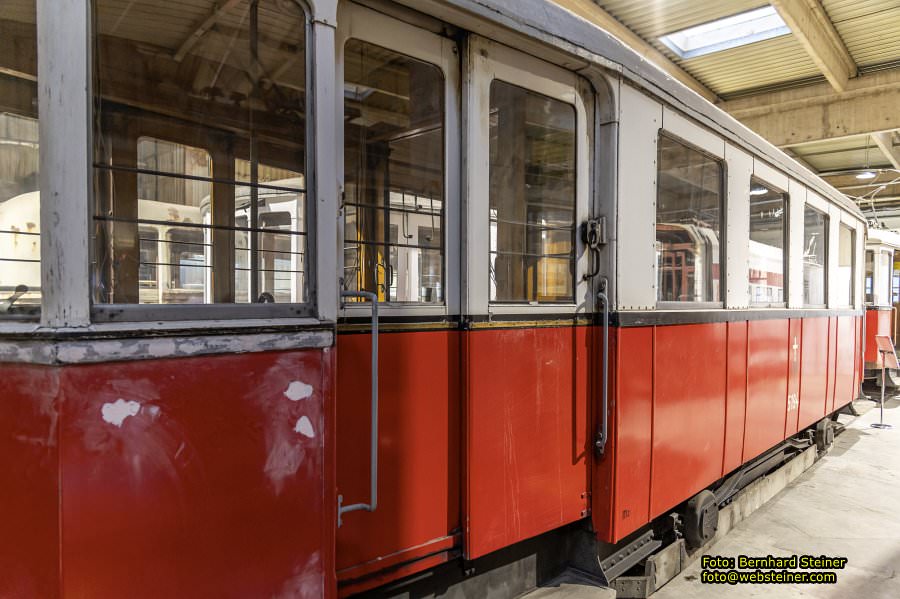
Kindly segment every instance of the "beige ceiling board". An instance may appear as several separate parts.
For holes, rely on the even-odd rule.
[[[760,88],[786,82],[814,77],[820,74],[818,68],[792,34],[779,37],[702,56],[683,61],[683,67],[719,94],[729,94],[744,90]]]
[[[666,34],[765,6],[768,2],[757,0],[736,0],[724,2],[711,2],[707,0],[682,0],[650,1],[620,0],[601,0],[596,2],[609,13],[643,38],[649,40],[660,48],[664,48],[657,38]]]
[[[887,63],[900,60],[900,0],[822,0],[825,9],[856,63],[861,66],[868,66]]]
[[[597,4],[591,0],[554,0],[557,4],[584,19],[600,27],[619,39],[643,57],[708,100],[713,101],[717,100],[716,94],[672,61],[657,48],[649,44],[632,30],[605,11]]]
[[[856,65],[827,14],[818,0],[772,0],[772,4],[825,76],[836,90],[843,91],[849,79],[857,75]]]

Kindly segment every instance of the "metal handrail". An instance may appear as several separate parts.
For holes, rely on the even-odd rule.
[[[601,291],[596,294],[601,303],[603,308],[602,371],[602,410],[601,429],[597,435],[595,442],[595,447],[597,454],[602,456],[608,439],[608,343],[609,321],[609,301],[605,292]]]
[[[374,293],[363,291],[341,291],[341,297],[351,297],[367,299],[372,305],[372,327],[371,390],[371,420],[370,443],[370,492],[369,503],[357,503],[343,506],[343,495],[338,495],[338,527],[342,526],[342,515],[348,512],[362,510],[374,512],[377,507],[378,449],[378,310],[378,296]]]

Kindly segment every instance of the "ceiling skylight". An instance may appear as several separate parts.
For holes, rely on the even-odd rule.
[[[790,30],[772,5],[760,8],[668,34],[658,39],[682,59],[692,58],[788,34]]]

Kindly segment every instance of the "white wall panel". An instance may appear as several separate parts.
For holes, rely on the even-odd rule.
[[[749,200],[750,183],[753,166],[753,159],[751,155],[731,144],[725,144],[725,158],[727,163],[726,208],[726,308],[746,308],[749,304]]]
[[[788,308],[803,308],[803,263],[804,241],[804,212],[807,199],[807,188],[797,180],[790,179],[787,188],[789,195],[788,205],[789,217],[788,223],[789,228],[788,255],[789,268],[788,273]]]
[[[721,137],[697,124],[669,108],[664,106],[663,115],[663,129],[668,132],[709,153],[719,158],[724,158],[725,142]]]
[[[772,167],[766,163],[756,158],[754,160],[753,172],[756,177],[769,184],[783,191],[788,191],[789,183],[788,176]]]
[[[829,216],[828,229],[827,272],[827,288],[826,293],[828,307],[833,309],[845,307],[839,300],[836,293],[837,287],[835,284],[838,274],[838,259],[840,216],[841,210],[836,206],[828,205],[828,212]],[[812,197],[815,195],[809,192],[808,197]]]
[[[648,309],[655,308],[657,294],[656,279],[655,227],[658,131],[662,123],[662,105],[631,87],[622,87],[620,103],[618,205],[616,239],[618,243],[617,292],[615,303],[617,309]]]

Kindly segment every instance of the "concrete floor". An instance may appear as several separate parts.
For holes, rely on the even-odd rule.
[[[849,423],[846,430],[836,438],[832,450],[770,501],[739,524],[706,553],[735,558],[739,555],[762,556],[821,555],[847,557],[849,562],[844,570],[837,570],[837,585],[784,585],[774,584],[738,585],[704,584],[700,582],[700,564],[698,560],[654,595],[654,599],[717,599],[723,597],[836,598],[841,597],[900,598],[900,473],[900,401],[894,396],[885,403],[884,418],[896,428],[889,430],[878,430],[870,427],[879,417],[877,406]],[[873,397],[877,391],[868,391]]]

